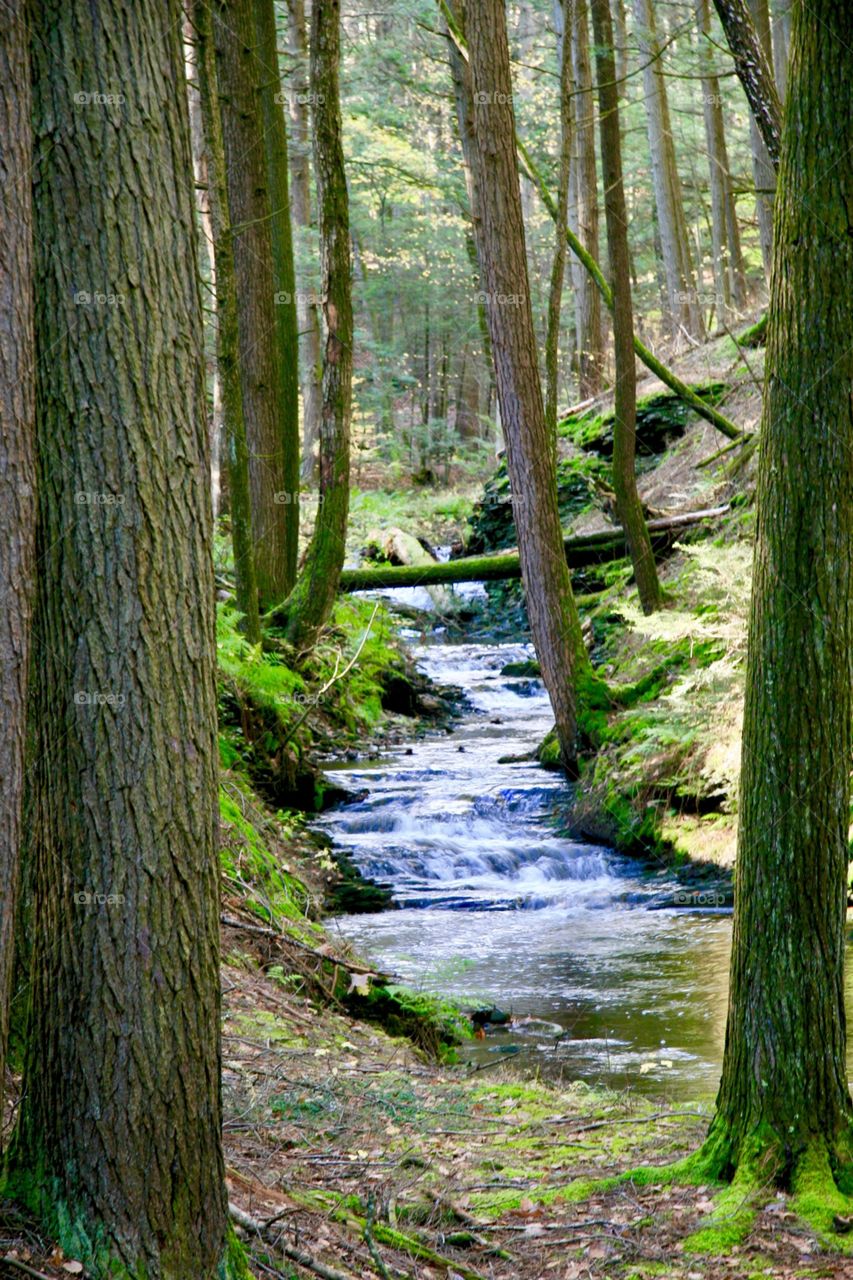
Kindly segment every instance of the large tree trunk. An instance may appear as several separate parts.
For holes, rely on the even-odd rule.
[[[123,1274],[159,1280],[208,1280],[230,1272],[221,1131],[214,584],[201,310],[181,25],[167,0],[112,0],[109,25],[87,0],[44,0],[34,6],[33,112],[37,159],[35,206],[40,570],[34,638],[32,846],[34,893],[29,1027],[22,1104],[7,1190],[25,1200],[68,1252],[99,1278]]]
[[[644,67],[643,72],[648,139],[662,256],[666,280],[668,321],[674,337],[683,328],[690,336],[703,337],[704,323],[696,287],[688,240],[681,185],[677,168],[665,84],[661,69],[661,49],[657,34],[652,0],[635,0],[637,36]]]
[[[244,414],[249,450],[249,465],[257,586],[262,607],[281,599],[287,591],[288,508],[296,495],[288,488],[280,404],[279,357],[270,202],[266,158],[258,95],[259,69],[256,53],[255,0],[215,0],[213,6],[219,94],[237,289],[240,360]]]
[[[302,241],[302,251],[307,253],[307,241],[313,237],[310,173],[311,138],[310,133],[310,101],[307,35],[304,0],[288,0],[288,47],[292,63],[292,69],[287,99],[291,124],[291,143],[289,151],[291,178],[291,208],[298,244]],[[316,472],[315,452],[319,436],[322,383],[322,358],[319,307],[317,299],[305,280],[300,280],[297,295],[297,315],[300,351],[300,375],[302,406],[302,454],[301,477],[309,481]]]
[[[288,147],[277,46],[275,0],[255,0],[256,46],[256,76],[263,129],[271,215],[270,221],[274,273],[278,379],[277,388],[278,410],[283,452],[284,492],[290,494],[290,502],[284,504],[284,562],[280,583],[285,594],[292,589],[296,579],[299,537],[300,446],[299,429],[299,346],[288,168]]]
[[[627,538],[642,610],[648,614],[661,607],[662,596],[649,535],[638,494],[635,467],[636,443],[636,375],[627,218],[622,169],[620,125],[612,24],[608,0],[592,0],[592,15],[596,54],[596,74],[598,85],[601,151],[613,309],[615,375],[615,401],[613,475],[617,514]]]
[[[556,240],[551,273],[548,304],[544,362],[545,366],[545,416],[549,437],[556,446],[560,327],[567,247],[564,229],[567,221],[573,128],[570,21],[572,0],[560,0],[554,6],[559,34],[558,52],[560,71],[559,91],[560,113],[560,159],[558,175],[557,217],[555,226]]]
[[[719,79],[714,73],[713,51],[710,42],[710,13],[709,0],[695,0],[695,10],[700,42],[699,51],[703,73],[702,82],[704,123],[708,156],[711,200],[713,265],[717,300],[717,316],[724,322],[744,305],[746,293],[746,283],[727,150]]]
[[[14,927],[22,834],[25,731],[32,605],[35,585],[35,411],[32,263],[33,241],[31,196],[32,150],[29,35],[25,4],[15,3],[0,9],[0,188],[4,193],[0,205],[0,705],[4,730],[0,738],[0,1105],[2,1109],[9,1024],[9,1005],[14,952]]]
[[[231,539],[235,567],[236,603],[245,620],[245,634],[253,645],[261,640],[249,474],[249,456],[241,385],[237,288],[232,230],[229,216],[226,168],[223,144],[212,17],[208,0],[194,0],[192,15],[196,45],[196,68],[203,121],[212,242],[214,250],[217,324],[216,337],[216,357],[222,391],[222,410],[229,486]]]
[[[298,650],[310,647],[332,612],[344,559],[349,502],[350,432],[353,353],[353,328],[348,194],[343,152],[339,81],[340,45],[340,0],[313,4],[311,30],[311,95],[314,106],[314,164],[317,183],[322,261],[322,295],[326,334],[323,368],[323,397],[320,433],[320,481],[318,509],[313,536],[300,577],[287,602],[287,638]]]
[[[597,259],[599,251],[599,224],[598,191],[595,139],[595,117],[589,45],[589,20],[586,0],[573,0],[567,11],[570,18],[571,61],[574,93],[575,126],[572,158],[570,218],[574,230],[587,251]],[[573,288],[575,296],[578,386],[581,399],[596,395],[601,390],[604,370],[604,353],[600,296],[585,271],[578,271],[573,259]]]
[[[556,490],[555,455],[547,436],[529,291],[517,163],[509,56],[503,0],[478,0],[467,15],[473,114],[474,151],[480,197],[478,252],[486,283],[487,307],[514,507],[527,609],[533,639],[553,708],[564,767],[572,769],[576,758],[576,685],[588,661],[563,549]]]
[[[709,1146],[722,1173],[770,1148],[779,1174],[796,1176],[796,1163],[808,1150],[831,1184],[826,1156],[851,1163],[851,1108],[845,1058],[844,954],[850,784],[853,629],[853,349],[850,338],[853,285],[853,240],[849,234],[851,177],[849,126],[853,115],[853,57],[846,6],[833,0],[796,5],[779,179],[764,411],[758,483],[758,526],[748,656],[733,945],[727,1034],[721,1086]],[[773,1163],[764,1164],[761,1179],[773,1173]]]

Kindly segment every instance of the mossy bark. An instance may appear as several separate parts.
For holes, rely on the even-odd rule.
[[[288,145],[278,57],[275,7],[274,0],[254,0],[257,38],[256,61],[271,213],[271,234],[274,277],[278,378],[278,412],[282,442],[285,493],[291,497],[284,510],[282,591],[287,594],[296,582],[299,535],[300,444],[299,419],[299,346],[296,289],[288,171]]]
[[[326,329],[320,433],[320,479],[318,508],[313,535],[300,577],[286,604],[288,641],[297,649],[309,648],[328,619],[334,604],[344,557],[349,503],[350,435],[353,353],[353,328],[348,195],[343,152],[339,81],[340,45],[340,0],[313,5],[311,32],[311,94],[314,105],[314,152],[320,222],[323,285],[322,294]]]
[[[845,1059],[844,955],[850,783],[853,628],[853,351],[850,341],[853,254],[849,223],[853,187],[848,131],[853,114],[853,62],[846,6],[835,0],[819,0],[796,8],[776,211],[774,265],[758,487],[758,526],[749,640],[733,946],[726,1045],[716,1119],[710,1137],[725,1172],[756,1139],[772,1152],[783,1172],[818,1142],[839,1162],[848,1159],[852,1114]]]
[[[0,704],[3,714],[3,732],[0,736],[0,1108],[2,1103],[9,1024],[9,1003],[14,951],[14,927],[23,825],[24,752],[32,609],[35,580],[35,405],[32,267],[33,241],[31,188],[32,142],[28,20],[24,4],[14,4],[0,9],[0,188],[4,193],[0,206]]]
[[[613,476],[617,513],[628,543],[642,609],[646,615],[661,607],[662,597],[651,543],[638,493],[635,467],[636,445],[636,376],[627,215],[622,170],[621,141],[612,24],[608,0],[592,0],[592,15],[596,49],[601,149],[605,197],[605,208],[613,306],[615,377],[615,413],[613,433]]]
[[[246,636],[252,644],[260,641],[259,609],[249,476],[249,455],[243,406],[240,366],[237,287],[228,200],[226,169],[222,133],[211,10],[206,0],[194,0],[192,15],[196,53],[196,69],[201,105],[207,162],[210,213],[214,245],[216,304],[216,354],[220,377],[229,489],[231,538],[234,562],[237,607],[244,616]]]
[[[44,0],[34,6],[32,39],[39,506],[37,548],[40,558],[33,649],[30,877],[34,886],[29,1026],[21,1108],[6,1183],[94,1275],[152,1280],[208,1280],[229,1269],[220,1103],[218,868],[215,809],[217,756],[211,501],[195,215],[180,16],[166,0],[115,0],[108,26],[88,0]]]

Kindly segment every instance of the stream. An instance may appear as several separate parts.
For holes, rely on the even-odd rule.
[[[542,682],[501,676],[503,665],[532,656],[530,646],[515,644],[434,644],[415,651],[420,667],[438,683],[461,686],[470,703],[451,734],[429,735],[380,760],[336,768],[335,775],[348,790],[369,792],[362,801],[327,813],[316,824],[350,854],[362,873],[392,886],[399,910],[338,917],[330,922],[372,962],[414,988],[454,997],[471,1009],[497,1007],[512,1014],[513,1025],[463,1047],[462,1056],[478,1067],[512,1056],[552,1077],[626,1086],[673,1100],[708,1097],[716,1091],[723,1049],[731,926],[731,912],[712,906],[672,907],[679,886],[668,871],[654,873],[608,848],[567,838],[559,829],[571,798],[566,780],[529,762],[501,763],[502,757],[530,752],[553,724]],[[853,1008],[848,964],[848,1018]]]

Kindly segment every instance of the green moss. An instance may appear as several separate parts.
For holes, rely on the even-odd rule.
[[[446,999],[398,985],[373,985],[363,995],[357,990],[341,994],[347,1007],[358,1017],[381,1026],[389,1035],[407,1038],[431,1057],[449,1062],[455,1061],[455,1047],[473,1036],[470,1022],[459,1006]]]
[[[726,1256],[749,1235],[755,1220],[758,1202],[766,1195],[766,1185],[762,1183],[752,1162],[745,1161],[739,1165],[734,1180],[715,1196],[713,1209],[706,1225],[690,1235],[683,1242],[684,1252]]]
[[[836,1233],[834,1226],[836,1214],[848,1219],[853,1212],[853,1196],[846,1195],[839,1187],[831,1167],[826,1145],[822,1142],[814,1142],[797,1162],[792,1181],[793,1196],[791,1206],[793,1211],[836,1248],[853,1254],[853,1239],[848,1235]]]

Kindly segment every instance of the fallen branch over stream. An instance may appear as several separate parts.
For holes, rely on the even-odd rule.
[[[463,582],[484,582],[521,578],[520,559],[517,551],[507,551],[487,556],[466,557],[453,561],[413,566],[379,566],[345,570],[341,574],[339,589],[344,592],[357,592],[385,588],[442,585]],[[624,533],[621,528],[567,537],[563,541],[569,568],[579,568],[620,559],[629,554]],[[647,521],[653,548],[658,554],[669,549],[677,532],[722,515],[729,510],[728,505]]]

